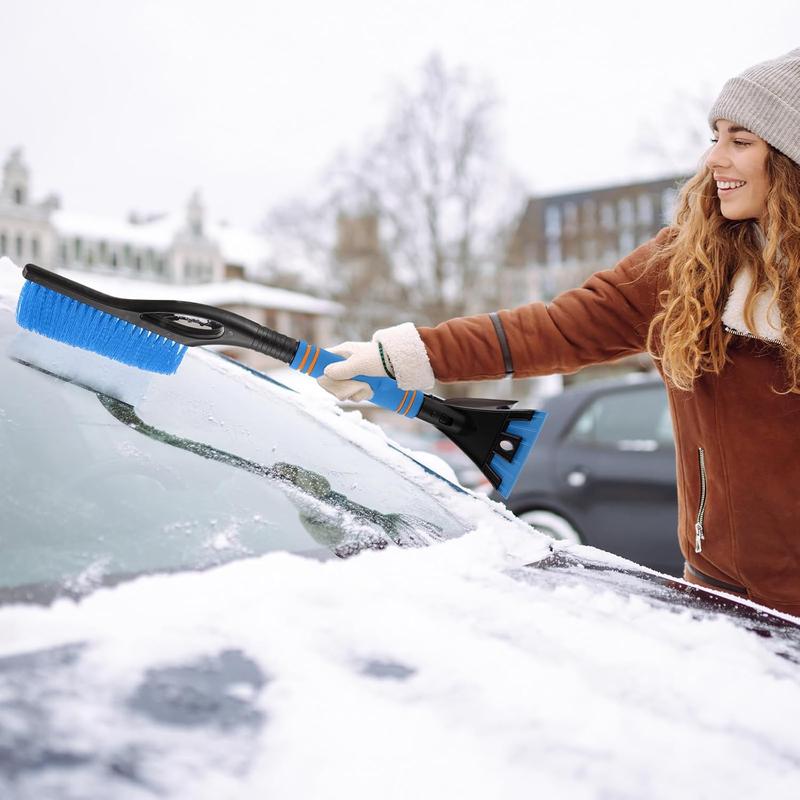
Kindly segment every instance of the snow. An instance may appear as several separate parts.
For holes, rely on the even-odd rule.
[[[343,308],[340,304],[301,293],[235,279],[222,282],[176,287],[189,299],[207,304],[228,306],[235,305],[248,305],[271,309],[288,310],[323,315],[336,315],[342,313]],[[175,294],[170,286],[170,295]]]
[[[628,589],[621,576],[593,582],[580,566],[557,575],[533,566],[551,553],[551,543],[487,498],[454,488],[410,459],[357,411],[343,411],[310,380],[295,399],[298,408],[415,481],[454,515],[472,522],[470,534],[424,547],[363,552],[351,559],[320,562],[278,552],[199,573],[151,576],[48,607],[0,606],[0,657],[44,658],[38,668],[0,661],[0,754],[22,767],[0,768],[0,796],[21,800],[90,797],[220,800],[256,797],[285,798],[551,798],[795,797],[800,780],[800,673],[797,660],[780,656],[780,642],[752,633],[729,617],[659,603]],[[247,709],[247,715],[227,723],[179,724],[167,721],[140,699],[188,664],[208,665],[218,659],[246,664],[213,709]],[[263,392],[264,379],[206,351],[188,355]],[[557,548],[625,569],[630,563],[588,547]],[[5,258],[0,263],[0,302],[21,280]],[[208,537],[210,549],[237,547],[236,530],[231,526]],[[77,582],[94,585],[105,569],[101,559],[88,567]],[[205,705],[190,693],[189,708],[202,715]]]
[[[114,296],[138,299],[169,299],[202,303],[209,305],[222,306],[242,305],[320,315],[337,315],[343,310],[340,304],[301,293],[236,279],[211,283],[188,285],[169,284],[75,270],[60,270],[59,274],[102,292]],[[19,291],[23,282],[20,269],[6,256],[0,259],[0,294],[15,296]]]
[[[66,210],[57,210],[52,214],[51,222],[61,236],[79,236],[90,240],[132,244],[162,250],[168,249],[187,224],[185,214],[175,212],[158,215],[148,221],[132,222],[125,220]],[[227,263],[244,266],[246,273],[257,274],[263,271],[275,257],[266,236],[222,222],[207,222],[204,232],[209,240],[216,242]],[[300,272],[316,271],[312,265],[303,260],[293,267]]]
[[[163,216],[149,223],[135,224],[121,219],[100,217],[92,214],[62,210],[57,210],[52,215],[51,222],[60,235],[80,236],[88,239],[103,240],[110,242],[127,243],[164,249],[171,245],[175,234],[183,221],[174,216]]]
[[[110,295],[138,299],[167,299],[195,302],[218,306],[240,304],[270,309],[288,310],[312,314],[338,314],[341,310],[341,305],[305,294],[240,280],[235,280],[198,284],[167,284],[127,278],[115,275],[101,274],[75,270],[60,270],[59,274]]]
[[[10,258],[4,256],[0,258],[0,303],[3,303],[6,308],[16,308],[16,298],[20,291],[24,283],[21,270]]]
[[[210,238],[218,242],[227,262],[244,266],[246,272],[255,274],[262,271],[272,256],[271,250],[264,236],[255,234],[247,230],[220,223],[211,223],[208,227],[208,234]]]
[[[636,798],[709,797],[791,797],[800,781],[800,745],[795,734],[800,702],[798,667],[771,654],[760,639],[724,619],[693,621],[690,615],[652,607],[640,599],[573,585],[518,578],[519,566],[542,555],[542,542],[519,531],[481,522],[472,534],[423,549],[393,549],[325,563],[279,553],[198,574],[150,577],[92,595],[80,603],[62,600],[49,609],[13,607],[0,610],[0,655],[85,643],[77,686],[48,688],[48,712],[68,715],[84,753],[93,754],[90,765],[60,773],[60,794],[45,794],[32,776],[20,798],[68,796],[63,786],[82,787],[87,796],[146,797],[150,794],[114,792],[107,762],[123,753],[138,752],[138,780],[164,796],[196,800],[249,797],[312,798],[504,797]],[[253,703],[264,724],[257,730],[188,729],[157,724],[127,704],[151,670],[173,668],[234,650],[245,654],[265,677],[263,688],[238,684],[230,693]]]

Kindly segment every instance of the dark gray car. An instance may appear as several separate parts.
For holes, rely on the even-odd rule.
[[[674,445],[665,388],[660,377],[635,375],[611,381],[597,381],[567,390],[543,404],[549,415],[538,441],[507,504],[514,513],[553,537],[592,545],[669,574],[682,575],[683,563],[677,542],[677,504]]]

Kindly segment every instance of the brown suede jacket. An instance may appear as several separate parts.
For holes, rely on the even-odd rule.
[[[772,388],[784,386],[779,345],[735,334],[729,343],[730,362],[719,376],[704,374],[689,393],[667,385],[676,443],[680,546],[688,565],[708,577],[744,588],[751,600],[800,616],[800,395],[775,393]],[[645,351],[648,326],[658,308],[658,293],[666,283],[665,263],[657,261],[648,270],[644,267],[655,246],[671,233],[666,227],[655,238],[635,250],[612,269],[596,273],[581,287],[562,293],[548,305],[539,302],[499,312],[516,378],[575,371],[582,367]],[[453,319],[432,328],[418,328],[436,377],[442,382],[498,378],[507,372],[498,334],[489,314]]]

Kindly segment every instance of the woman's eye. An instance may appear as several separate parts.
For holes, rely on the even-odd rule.
[[[743,141],[741,140],[734,140],[734,144],[742,146],[751,146],[749,145],[753,143]],[[709,141],[713,144],[715,144],[720,140],[712,138]]]

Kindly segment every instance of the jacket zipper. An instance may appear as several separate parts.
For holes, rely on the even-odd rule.
[[[782,340],[770,337],[758,336],[749,332],[740,331],[727,325],[723,325],[723,329],[728,333],[738,336],[758,340],[785,347],[785,344]]]
[[[707,495],[707,478],[704,449],[698,447],[700,477],[701,479],[701,492],[699,506],[695,526],[695,552],[699,554],[702,550],[702,542],[705,538],[703,525]]]

